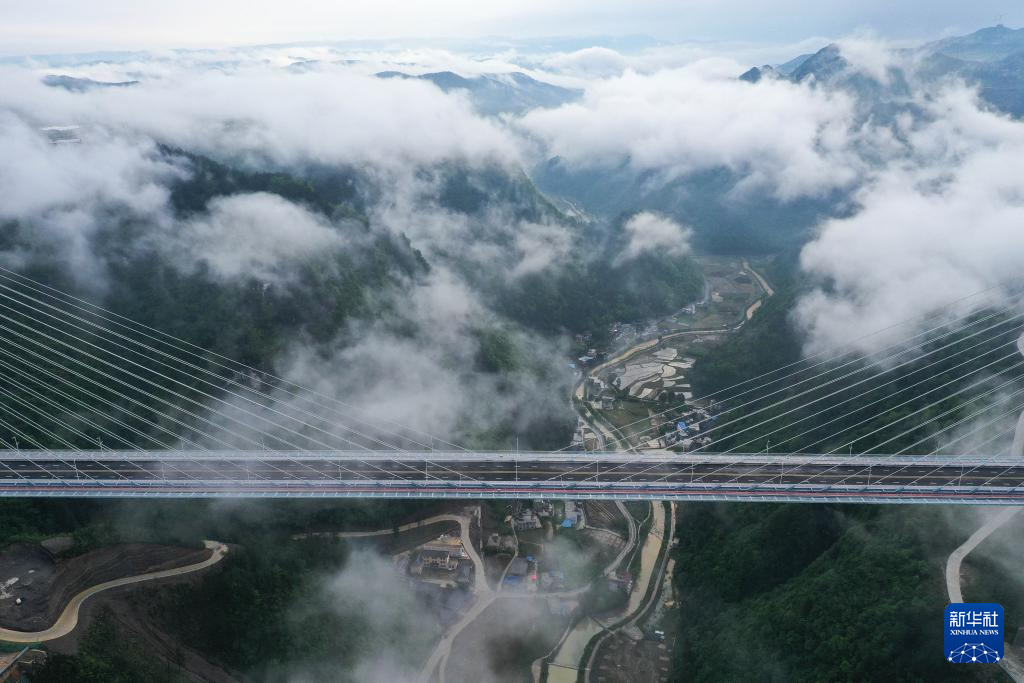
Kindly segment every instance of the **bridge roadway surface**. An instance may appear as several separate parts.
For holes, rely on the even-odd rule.
[[[592,454],[562,453],[219,451],[23,451],[0,451],[0,496],[43,497],[361,497],[500,498],[523,497],[683,500],[721,500],[884,503],[946,503],[1024,505],[1024,459],[1007,457],[863,455],[859,456],[678,454],[661,451]]]

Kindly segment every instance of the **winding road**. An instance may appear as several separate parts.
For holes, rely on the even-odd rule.
[[[950,603],[963,603],[961,579],[962,562],[982,541],[1008,522],[1019,512],[1021,508],[1005,508],[976,531],[960,546],[951,553],[946,563],[946,584]],[[1008,650],[1000,664],[1009,676],[1017,683],[1024,683],[1024,665],[1016,659],[1012,652]],[[1022,412],[1017,425],[1011,450],[1011,457],[1024,457],[1024,412]],[[1017,339],[1017,349],[1024,356],[1024,334]]]
[[[449,514],[440,514],[414,522],[401,525],[396,529],[399,533],[441,522],[457,522],[460,527],[460,537],[463,546],[474,565],[474,589],[476,593],[481,594],[490,591],[484,575],[484,567],[483,562],[472,543],[470,537],[470,525],[472,521],[468,516]],[[395,533],[395,528],[366,531],[331,532],[328,535],[338,538],[347,539],[355,539],[386,536]]]
[[[116,579],[92,586],[75,595],[52,626],[42,631],[26,632],[0,628],[0,641],[16,643],[35,643],[53,640],[70,634],[77,627],[81,605],[89,598],[101,592],[115,588],[154,580],[179,576],[203,570],[221,561],[228,551],[228,547],[221,542],[206,540],[203,545],[212,552],[207,559],[191,565]]]
[[[601,646],[612,636],[625,627],[638,626],[647,614],[652,605],[657,602],[660,596],[670,552],[663,547],[670,544],[676,533],[676,504],[672,503],[666,511],[662,504],[651,504],[660,508],[663,517],[654,524],[648,537],[657,539],[656,566],[651,567],[646,577],[646,582],[640,580],[633,590],[638,597],[635,605],[631,599],[622,621],[599,634],[586,662],[581,662],[585,683],[590,683],[592,670]]]
[[[616,558],[609,564],[604,573],[606,576],[612,574],[622,563],[626,555],[635,549],[637,544],[638,530],[637,521],[628,510],[622,501],[616,500],[615,503],[619,511],[627,521],[628,533],[628,538],[626,543],[622,548]]]
[[[471,608],[445,634],[435,647],[416,680],[425,683],[430,680],[434,672],[440,666],[439,678],[443,683],[445,667],[455,639],[467,626],[478,618],[496,598],[496,594],[487,582],[484,564],[472,543],[469,531],[470,518],[463,515],[442,514],[399,527],[399,532],[438,522],[454,521],[459,523],[462,544],[474,565],[474,590],[476,598]],[[380,535],[382,532],[347,532],[352,536],[342,536],[351,538]],[[391,533],[390,529],[382,533]]]

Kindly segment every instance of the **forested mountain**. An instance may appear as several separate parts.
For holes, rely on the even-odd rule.
[[[952,666],[941,659],[941,631],[919,628],[943,609],[948,600],[942,572],[948,555],[977,527],[969,511],[909,506],[756,505],[735,503],[680,505],[679,524],[689,532],[682,534],[674,578],[681,598],[679,647],[674,651],[674,675],[698,682],[747,681],[754,670],[758,681],[820,680],[969,681],[1004,680],[998,670]],[[990,310],[968,331],[943,335],[915,350],[867,365],[850,354],[807,371],[775,372],[802,360],[801,339],[788,319],[794,303],[809,285],[790,258],[780,258],[771,274],[777,292],[746,328],[695,368],[695,387],[708,394],[763,375],[775,395],[755,402],[758,392],[720,405],[723,411],[754,401],[736,413],[723,414],[713,450],[758,451],[820,453],[837,452],[916,453],[943,452],[943,442],[929,436],[986,406],[982,393],[1016,378],[1005,392],[1021,389],[1019,359],[1012,346],[1020,332],[1019,321]],[[986,447],[985,452],[998,452],[1007,443],[980,444],[996,430],[991,427],[973,440],[958,441],[955,448]],[[997,394],[986,417],[1008,406]],[[954,393],[975,382],[979,384],[958,396]],[[864,381],[883,370],[882,380]]]
[[[98,81],[87,78],[79,78],[66,75],[48,75],[43,78],[43,82],[47,85],[52,87],[61,88],[74,92],[82,92],[98,88],[119,87],[126,87],[138,84],[138,81],[128,81],[110,82]]]
[[[727,389],[757,376],[771,382],[769,398],[761,399],[756,392],[735,401],[724,400],[723,411],[738,405],[715,431],[715,451],[759,452],[769,443],[773,448],[792,453],[897,453],[924,454],[947,451],[944,430],[989,407],[989,414],[998,414],[1013,405],[1006,395],[1021,388],[1020,359],[1013,345],[1021,333],[1019,315],[996,308],[951,323],[939,313],[924,323],[935,331],[892,340],[871,353],[826,353],[805,360],[804,339],[792,320],[793,307],[812,284],[796,269],[794,259],[780,258],[772,272],[777,287],[775,295],[743,330],[695,368],[694,383],[700,393],[729,397]],[[986,445],[986,452],[998,452],[1009,443],[981,444],[980,437],[955,442],[947,448],[955,453],[976,445]],[[989,437],[998,432],[994,426],[980,433]]]
[[[339,333],[347,319],[362,315],[377,315],[381,301],[371,301],[372,293],[386,291],[427,272],[427,264],[405,239],[385,233],[375,234],[351,248],[309,256],[287,263],[289,277],[281,280],[251,273],[228,281],[218,275],[209,261],[202,260],[192,268],[171,257],[153,225],[115,217],[94,237],[93,254],[106,274],[104,304],[117,313],[158,328],[209,350],[269,370],[288,339],[305,334],[325,342]],[[170,202],[179,221],[205,215],[217,201],[232,197],[275,196],[300,204],[323,216],[338,219],[336,229],[354,236],[368,234],[364,216],[354,204],[352,194],[326,188],[345,188],[344,183],[308,182],[283,173],[241,171],[199,156],[165,148],[160,152],[168,162],[187,166],[192,173],[170,186]],[[22,273],[66,291],[90,295],[74,272],[41,248],[29,225],[11,221],[0,231],[0,250],[26,254]]]
[[[598,138],[590,142],[600,147],[603,154],[550,155],[536,166],[531,175],[544,193],[566,198],[584,210],[603,217],[647,209],[663,212],[694,228],[696,243],[708,250],[727,252],[742,250],[771,252],[800,245],[813,236],[814,227],[827,218],[843,217],[856,209],[857,190],[884,165],[887,140],[897,149],[908,142],[907,130],[941,118],[934,95],[962,82],[977,89],[984,104],[1015,117],[1024,113],[1024,31],[1000,26],[914,48],[891,50],[880,45],[832,44],[777,66],[766,65],[749,69],[736,77],[746,91],[730,92],[730,113],[743,122],[735,136],[765,156],[773,144],[788,138],[784,122],[765,114],[763,126],[757,111],[798,93],[809,94],[808,108],[834,109],[842,129],[828,129],[816,143],[827,148],[833,135],[849,137],[849,151],[861,156],[853,161],[848,155],[818,173],[824,186],[807,192],[777,192],[777,187],[763,184],[764,176],[796,174],[800,158],[784,159],[767,170],[733,160],[729,138],[710,127],[703,131],[720,145],[682,145],[675,158],[662,151],[693,134],[682,121],[676,135],[665,135],[665,127],[673,125],[672,104],[677,99],[685,112],[690,90],[671,91],[662,99],[642,98],[616,111],[618,92],[609,92],[608,111],[595,110],[590,117],[579,116],[575,126],[560,134],[574,141],[577,129],[593,125],[610,136],[619,133],[614,127],[601,128],[600,113],[629,120],[646,144],[615,146],[615,141]],[[647,120],[662,121],[662,128],[644,126]],[[718,164],[706,161],[707,157],[721,158]],[[706,125],[698,116],[692,125]],[[807,121],[808,132],[816,123]]]
[[[681,507],[679,522],[692,532],[681,536],[675,579],[681,602],[679,646],[673,652],[674,677],[704,683],[755,681],[770,683],[798,680],[885,681],[1003,681],[999,668],[956,666],[943,660],[941,629],[922,629],[948,602],[941,571],[948,556],[970,533],[949,528],[950,515],[932,506],[877,506],[763,505],[711,503]]]
[[[564,446],[572,421],[562,399],[569,378],[562,359],[562,335],[594,330],[600,337],[609,323],[668,313],[700,296],[700,276],[690,257],[676,253],[644,252],[626,260],[620,257],[629,244],[620,221],[606,227],[567,219],[540,195],[525,175],[498,165],[472,168],[453,163],[420,170],[415,189],[397,204],[387,183],[355,168],[320,165],[297,170],[253,171],[166,146],[155,151],[158,162],[182,170],[168,186],[169,215],[146,218],[111,211],[76,258],[89,260],[95,283],[71,266],[27,222],[9,221],[0,230],[0,252],[18,255],[21,274],[102,304],[115,313],[168,333],[217,354],[276,375],[285,374],[296,356],[319,358],[322,364],[347,354],[369,354],[367,372],[374,367],[415,368],[423,362],[415,355],[378,357],[376,349],[396,344],[429,359],[430,370],[456,379],[466,393],[459,401],[497,394],[509,405],[486,418],[454,413],[459,439],[489,448],[515,438],[539,448]],[[368,387],[361,368],[355,367],[330,388],[347,403]],[[35,327],[34,312],[7,310],[10,324],[22,333]],[[24,424],[18,434],[26,445],[54,443],[51,435]],[[276,220],[289,223],[289,239],[283,244],[265,233]],[[103,426],[133,443],[140,436],[110,421]],[[369,386],[377,392],[403,392],[400,382]],[[123,413],[130,426],[152,435],[152,428]],[[62,400],[46,387],[37,401]],[[76,435],[57,429],[59,437],[75,442]],[[208,399],[198,392],[190,397],[204,404]]]
[[[798,82],[812,80],[818,84],[850,89],[858,93],[887,98],[906,96],[909,89],[906,84],[907,78],[920,78],[936,84],[952,79],[961,79],[977,88],[983,100],[998,110],[1014,116],[1024,116],[1024,29],[1013,30],[1002,25],[983,29],[968,35],[948,38],[913,49],[900,50],[895,54],[908,60],[907,66],[895,64],[888,67],[884,79],[856,69],[842,56],[840,46],[830,45],[807,57],[798,57],[799,65],[791,70],[781,69],[774,74]],[[753,71],[743,75],[750,80]]]
[[[694,243],[702,249],[719,253],[772,253],[804,243],[819,222],[835,210],[839,195],[783,200],[766,193],[737,191],[743,176],[726,168],[699,171],[664,183],[657,172],[638,173],[625,165],[618,169],[578,169],[555,157],[534,171],[533,175],[539,187],[552,195],[570,198],[581,207],[600,216],[606,216],[645,209],[662,212],[694,228]]]
[[[582,91],[546,83],[521,72],[513,72],[505,74],[484,74],[471,77],[465,77],[450,71],[411,75],[397,71],[384,71],[377,74],[379,78],[415,78],[433,83],[446,92],[465,93],[479,112],[492,117],[501,114],[520,114],[538,107],[552,107],[576,100],[582,95]]]
[[[967,35],[949,37],[924,45],[919,51],[930,54],[940,54],[957,59],[974,62],[996,62],[1010,56],[1024,52],[1024,29],[1012,29],[1000,24],[995,26],[984,28]]]

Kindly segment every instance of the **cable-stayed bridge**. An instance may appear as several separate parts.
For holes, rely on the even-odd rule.
[[[950,304],[949,310],[864,335],[885,337],[865,353],[815,354],[705,395],[694,405],[653,404],[646,417],[616,427],[599,452],[473,451],[397,420],[378,417],[331,395],[245,365],[0,267],[0,496],[75,497],[291,497],[580,498],[902,503],[1024,504],[1024,316],[1017,300],[989,301],[991,292],[976,293]],[[665,449],[665,428],[685,414],[690,445],[682,453]],[[903,324],[921,332],[898,333]]]

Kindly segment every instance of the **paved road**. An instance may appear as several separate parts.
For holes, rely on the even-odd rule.
[[[480,616],[498,597],[496,593],[490,592],[485,595],[478,596],[472,606],[455,625],[450,628],[435,648],[427,662],[422,669],[417,679],[418,683],[425,683],[431,679],[434,672],[450,655],[454,641],[462,631]],[[444,673],[439,671],[439,680],[444,681]]]
[[[587,661],[582,663],[585,683],[591,682],[591,674],[600,649],[607,639],[623,628],[640,625],[651,606],[659,600],[669,556],[669,552],[662,552],[662,547],[666,544],[670,544],[676,533],[676,507],[674,502],[666,512],[660,504],[657,511],[663,516],[652,527],[651,533],[658,539],[658,549],[656,555],[660,561],[651,570],[646,582],[638,581],[633,591],[638,591],[640,600],[634,609],[625,616],[625,621],[621,621],[618,626],[607,630],[599,635]],[[648,587],[653,585],[650,595],[646,595]]]
[[[806,499],[863,502],[967,502],[997,504],[1024,504],[1024,458],[979,459],[954,457],[699,455],[682,455],[659,451],[596,454],[458,453],[423,455],[276,452],[250,457],[168,451],[166,455],[64,454],[49,452],[36,456],[0,452],[0,496],[114,496],[135,495],[191,496],[488,497],[542,496],[622,498],[631,496],[671,499],[728,498],[738,500]]]
[[[961,567],[963,559],[989,536],[1015,516],[1021,508],[1007,508],[1002,510],[971,535],[963,544],[953,551],[947,560],[946,571],[947,590],[950,603],[963,603],[963,596],[961,590]]]
[[[637,545],[638,525],[636,520],[624,505],[622,501],[616,500],[615,503],[620,513],[627,520],[628,534],[627,541],[618,554],[609,564],[605,570],[604,575],[610,575],[615,572],[619,568],[627,554],[635,550],[635,546]]]
[[[774,296],[774,290],[765,278],[757,271],[752,267],[747,259],[742,259],[742,268],[752,274],[756,279],[765,295],[769,297]]]
[[[963,560],[985,539],[1008,522],[1019,512],[1021,508],[1007,508],[991,518],[976,531],[960,546],[953,551],[947,560],[946,573],[947,591],[950,603],[964,603],[961,585],[961,570]],[[1012,651],[1007,648],[1006,655],[1000,665],[1016,683],[1024,683],[1024,663],[1018,662]],[[1024,457],[1024,411],[1018,422],[1011,451],[1011,457]],[[1017,345],[1019,352],[1024,356],[1024,334],[1018,338]]]
[[[765,279],[755,270],[750,265],[746,259],[742,261],[743,269],[752,274],[759,284],[764,294],[746,308],[744,316],[747,322],[752,319],[754,315],[760,308],[768,298],[774,295],[774,291]]]
[[[483,562],[472,543],[470,536],[470,526],[473,520],[466,515],[440,514],[417,521],[397,526],[397,532],[403,532],[442,522],[457,522],[460,527],[460,536],[463,546],[474,565],[474,589],[478,594],[491,591],[485,579]],[[346,539],[356,539],[389,536],[395,534],[396,528],[388,528],[379,530],[363,531],[351,531],[308,534],[299,534],[294,537],[300,538],[311,535],[318,536],[326,535],[332,537]]]
[[[474,565],[474,591],[477,597],[473,605],[456,624],[452,626],[436,646],[420,674],[417,681],[429,681],[434,671],[447,660],[456,637],[494,601],[495,595],[486,580],[484,563],[473,545],[470,535],[471,517],[464,515],[440,514],[417,521],[401,525],[397,529],[399,533],[441,522],[457,522],[460,526],[460,536],[463,546]],[[338,538],[355,539],[377,537],[391,535],[396,531],[393,527],[378,530],[334,532],[327,534]]]
[[[210,557],[198,563],[181,567],[112,580],[91,587],[79,593],[72,598],[54,624],[46,630],[34,632],[25,632],[6,629],[0,629],[0,641],[19,643],[32,643],[50,641],[67,635],[73,631],[77,625],[81,605],[89,598],[96,594],[110,589],[143,582],[183,575],[205,569],[221,561],[229,549],[224,544],[214,541],[204,541],[204,545],[212,551]]]

